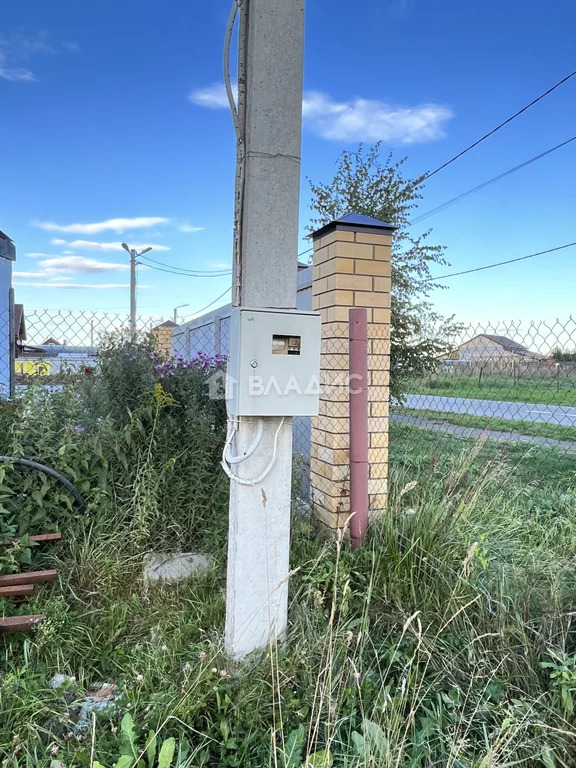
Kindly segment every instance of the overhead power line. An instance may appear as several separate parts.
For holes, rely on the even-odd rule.
[[[500,262],[445,275],[437,276],[423,282],[433,282],[457,276],[464,275],[481,271],[509,264],[527,260],[538,256],[558,251],[576,246],[576,242],[572,242],[567,244],[520,257]]]
[[[494,183],[539,160],[576,140],[575,136],[514,167],[453,198],[418,216],[410,222],[411,226],[418,223],[448,207],[463,198]]]
[[[147,263],[143,264],[154,270],[154,267],[146,262],[150,262],[166,269],[157,271],[168,271],[177,274],[182,274],[187,276],[202,277],[214,277],[225,276],[231,274],[231,269],[213,270],[202,271],[190,270],[161,262],[160,262],[149,257],[145,256],[139,257]]]
[[[197,274],[190,272],[180,272],[155,266],[148,264],[143,264],[148,268],[155,271],[159,271],[174,275],[198,278],[215,277],[223,277],[231,275],[233,273],[230,271],[226,272],[209,274],[210,273]]]
[[[458,159],[476,147],[491,136],[518,117],[576,75],[576,69],[521,109],[484,135],[472,144],[447,161],[431,172],[424,175],[424,180],[428,180],[433,176],[456,161]]]
[[[195,315],[199,315],[201,314],[211,307],[217,302],[221,299],[232,289],[230,285],[226,290],[215,299],[211,303],[200,309],[184,317],[191,317]]]

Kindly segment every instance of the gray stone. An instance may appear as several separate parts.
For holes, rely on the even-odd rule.
[[[211,570],[214,564],[214,559],[210,554],[195,553],[154,553],[147,556],[144,563],[144,580],[150,582],[176,583],[195,576],[202,576]]]
[[[56,673],[51,679],[49,684],[52,689],[58,689],[68,684],[74,684],[76,681],[76,679],[65,674],[60,673]]]

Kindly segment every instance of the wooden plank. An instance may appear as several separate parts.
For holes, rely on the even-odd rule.
[[[58,575],[56,570],[46,570],[40,571],[22,572],[0,576],[0,587],[5,586],[9,586],[23,584],[34,584],[39,583],[52,582],[56,580]]]
[[[29,541],[37,543],[41,543],[57,541],[61,540],[63,534],[59,533],[52,533],[29,536]],[[0,542],[0,546],[9,546],[14,543],[20,541],[21,537],[8,542]]]
[[[20,585],[0,586],[0,598],[7,598],[19,596],[29,595],[33,593],[35,588],[33,584],[18,584]]]
[[[0,634],[14,632],[27,631],[35,628],[45,617],[44,615],[24,615],[20,616],[0,618]]]

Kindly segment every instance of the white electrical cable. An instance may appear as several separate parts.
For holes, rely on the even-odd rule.
[[[258,424],[258,428],[256,436],[253,442],[247,450],[241,455],[230,455],[230,449],[232,441],[237,432],[236,424],[234,420],[230,420],[229,424],[232,423],[232,430],[227,439],[225,447],[224,456],[225,461],[229,464],[236,464],[244,461],[254,454],[261,442],[264,434],[264,424],[263,419],[259,419]]]
[[[241,485],[252,486],[260,484],[268,475],[274,466],[277,456],[277,441],[279,433],[285,421],[285,417],[282,417],[276,430],[274,438],[273,449],[273,453],[270,461],[264,470],[257,478],[251,479],[242,478],[232,473],[231,469],[226,462],[225,456],[224,455],[221,464],[228,478]],[[227,439],[224,452],[226,452],[229,442]]]
[[[244,117],[246,98],[245,67],[245,32],[241,22],[238,44],[239,48],[238,67],[238,96],[235,102],[230,73],[230,52],[235,22],[239,11],[245,12],[249,0],[234,0],[226,29],[223,56],[223,73],[226,92],[230,108],[237,141],[237,156],[235,186],[233,257],[235,275],[232,298],[232,303],[235,307],[241,303],[242,293],[242,233],[245,172]]]
[[[240,128],[238,120],[238,109],[235,101],[231,83],[230,72],[230,52],[232,36],[235,22],[238,11],[242,4],[243,0],[234,0],[226,29],[223,56],[223,71],[225,88],[232,115],[233,122],[237,139],[240,140]]]

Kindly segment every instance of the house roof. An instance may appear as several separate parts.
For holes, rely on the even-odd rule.
[[[481,334],[475,338],[486,338],[499,345],[508,351],[518,355],[536,358],[544,358],[545,356],[533,351],[513,340],[503,336],[486,334]]]
[[[12,260],[12,261],[16,259],[16,251],[15,246],[12,240],[5,233],[0,230],[0,256],[7,259]]]
[[[172,321],[168,320],[160,324],[154,328],[153,329],[154,331],[158,330],[162,328],[174,328],[178,327],[178,324]]]
[[[379,220],[366,215],[350,212],[329,223],[312,233],[312,238],[317,238],[333,230],[357,231],[360,230],[367,233],[372,233],[379,234],[386,233],[391,234],[398,228],[390,223]]]

